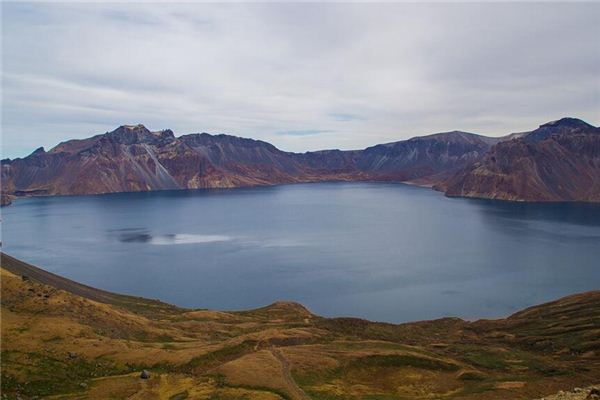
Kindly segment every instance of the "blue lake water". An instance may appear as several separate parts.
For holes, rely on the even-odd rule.
[[[277,300],[297,300],[316,313],[327,316],[352,316],[395,322],[451,316],[470,318],[505,316],[519,309],[577,292],[600,288],[600,204],[530,204],[447,198],[432,190],[399,184],[375,183],[321,183],[227,190],[178,191],[22,199],[2,210],[2,236],[4,251],[50,271],[101,289],[155,298],[186,307],[234,310],[263,306]]]

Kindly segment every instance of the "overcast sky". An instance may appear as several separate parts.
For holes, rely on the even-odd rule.
[[[3,157],[25,156],[41,145],[48,149],[65,139],[86,137],[127,124],[142,123],[152,130],[172,128],[176,135],[195,132],[224,133],[267,140],[283,150],[302,151],[329,148],[354,149],[426,134],[457,129],[495,136],[532,129],[545,122],[567,116],[579,117],[597,126],[600,120],[600,3],[458,4],[188,4],[182,5],[152,4],[2,3],[3,68],[2,73]]]

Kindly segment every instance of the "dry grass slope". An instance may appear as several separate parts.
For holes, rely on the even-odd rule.
[[[279,302],[256,310],[236,312],[183,309],[157,301],[105,292],[73,282],[2,254],[1,271],[2,399],[98,399],[286,399],[290,400],[321,399],[532,399],[578,386],[582,387],[600,382],[600,292],[584,293],[525,310],[505,319],[468,322],[453,318],[394,325],[349,318],[324,318],[314,315],[297,303]],[[151,378],[143,381],[138,375],[143,368],[151,371]]]

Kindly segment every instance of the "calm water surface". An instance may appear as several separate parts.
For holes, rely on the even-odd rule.
[[[115,194],[99,196],[38,198],[21,200],[2,210],[4,251],[56,273],[98,288],[159,299],[183,306],[232,310],[259,307],[280,299],[299,301],[318,314],[329,316],[355,316],[394,322],[452,316],[470,318],[503,316],[528,306],[576,292],[600,288],[600,206],[587,204],[525,204],[448,198],[431,190],[399,184],[367,183],[321,183],[246,189]]]

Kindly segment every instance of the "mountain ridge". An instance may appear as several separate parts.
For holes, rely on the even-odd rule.
[[[62,142],[48,151],[40,149],[23,158],[2,160],[3,192],[16,195],[39,194],[90,194],[129,191],[172,189],[216,188],[332,180],[395,180],[421,176],[448,166],[456,167],[465,165],[466,161],[460,159],[461,154],[444,156],[444,142],[439,139],[417,138],[412,141],[402,141],[369,147],[364,150],[328,150],[300,153],[285,152],[267,142],[224,134],[214,135],[205,133],[187,134],[176,137],[171,130],[151,131],[141,124],[121,126],[110,132],[88,138]],[[443,137],[449,150],[459,145],[479,153],[488,146],[483,141],[469,140],[461,134],[445,133]],[[442,157],[436,165],[424,165],[437,156]],[[427,152],[433,146],[439,146],[438,153],[432,155]],[[409,159],[405,156],[412,152],[411,157],[422,156],[423,160]],[[421,154],[416,154],[411,148],[421,146]],[[413,166],[418,167],[420,162],[421,171],[408,171]]]
[[[438,184],[436,189],[444,191],[448,196],[467,197],[522,201],[573,201],[600,202],[600,129],[577,119],[564,118],[559,120],[540,125],[537,129],[498,143],[490,148],[489,152],[480,161],[467,167],[445,182]]]
[[[323,181],[397,181],[431,186],[451,196],[480,197],[509,200],[544,201],[600,201],[595,185],[591,195],[582,195],[578,190],[562,191],[551,187],[564,185],[575,174],[584,175],[590,167],[592,172],[588,179],[575,180],[577,185],[588,185],[596,179],[597,153],[589,154],[592,162],[589,167],[583,162],[575,163],[580,153],[587,154],[586,146],[595,149],[599,138],[588,133],[599,131],[595,127],[575,118],[564,118],[541,125],[535,130],[496,138],[462,131],[449,131],[371,146],[361,150],[343,150],[333,149],[300,153],[286,152],[265,141],[222,134],[195,133],[176,136],[171,129],[151,131],[142,124],[120,126],[112,131],[82,139],[63,141],[49,150],[40,147],[24,158],[2,159],[2,203],[9,203],[14,197],[37,195],[70,195],[138,191],[235,187]],[[529,178],[523,174],[540,174],[535,168],[526,168],[531,161],[518,163],[517,157],[526,158],[543,150],[553,153],[549,162],[559,165],[569,163],[557,182],[523,186],[520,182]],[[509,146],[519,150],[504,151],[506,164],[520,165],[512,180],[529,192],[504,193],[502,184],[490,182],[491,172],[484,170],[487,162],[499,158],[489,153],[502,152]],[[549,139],[561,145],[561,155],[547,149]]]

